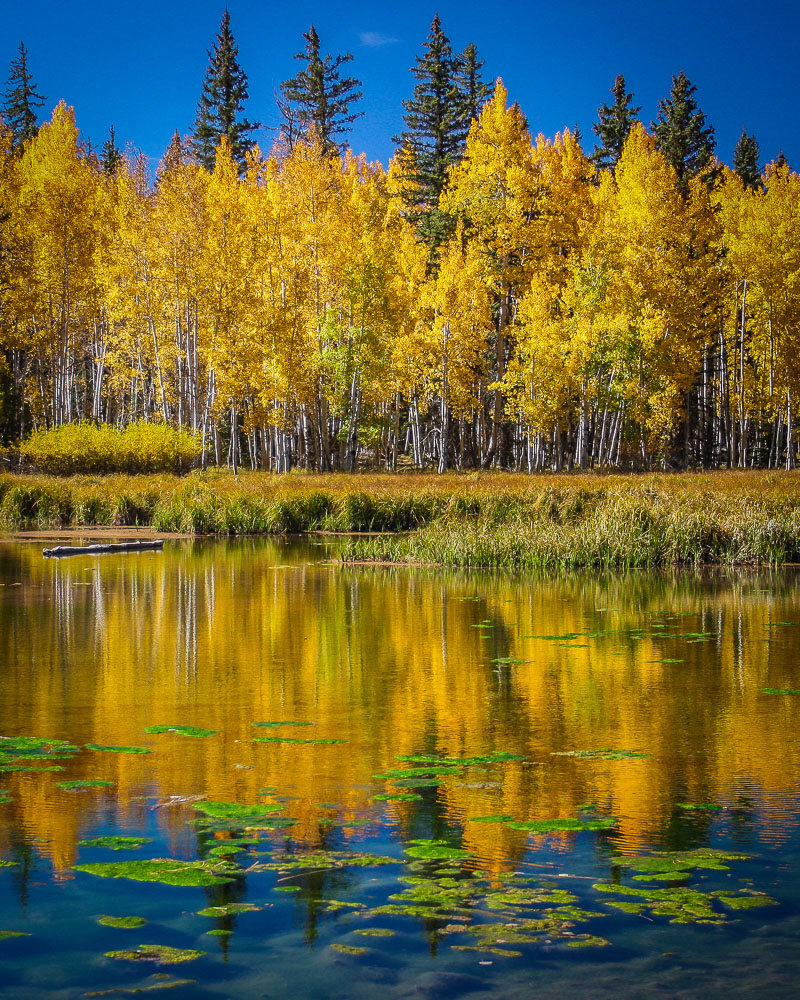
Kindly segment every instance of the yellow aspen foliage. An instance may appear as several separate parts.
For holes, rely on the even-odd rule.
[[[38,420],[58,425],[84,415],[78,411],[78,371],[72,359],[83,352],[99,306],[94,259],[100,247],[97,230],[98,190],[94,168],[83,153],[72,109],[61,103],[55,108],[51,119],[27,145],[18,166],[19,178],[15,216],[16,241],[22,249],[21,268],[16,284],[14,309],[25,349],[35,358],[39,377],[29,399]]]

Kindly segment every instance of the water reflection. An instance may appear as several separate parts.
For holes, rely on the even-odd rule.
[[[800,580],[795,572],[698,575],[586,574],[555,578],[345,567],[328,560],[330,545],[243,540],[230,543],[175,541],[162,552],[44,561],[37,545],[0,544],[0,733],[51,736],[79,743],[151,745],[155,753],[135,756],[83,752],[60,774],[3,774],[1,783],[12,795],[0,818],[0,850],[6,858],[33,843],[51,857],[56,870],[68,878],[77,839],[103,815],[121,829],[143,829],[155,798],[200,794],[249,804],[273,794],[290,797],[286,812],[299,821],[291,836],[314,847],[330,835],[325,819],[363,823],[388,813],[404,836],[430,836],[455,827],[484,870],[501,871],[518,862],[528,842],[526,834],[471,818],[506,813],[520,820],[573,816],[586,804],[621,818],[609,849],[635,852],[652,845],[683,849],[707,841],[712,823],[735,839],[744,830],[779,845],[796,823],[800,759],[800,698],[763,694],[762,688],[800,688]],[[384,804],[371,800],[386,784],[372,775],[397,765],[398,754],[471,755],[503,750],[523,753],[529,759],[471,771],[422,793],[422,802]],[[177,857],[197,850],[184,808],[165,807],[156,813]],[[61,777],[113,779],[115,792],[75,795],[55,788]],[[145,735],[152,724],[194,725],[220,731],[209,739]],[[255,744],[251,737],[267,733],[347,741],[343,744]],[[561,753],[607,748],[643,752],[647,757],[592,761]],[[312,721],[313,729],[257,730],[253,721]],[[677,803],[718,803],[723,813],[686,813]],[[371,828],[345,825],[343,837],[357,841]]]

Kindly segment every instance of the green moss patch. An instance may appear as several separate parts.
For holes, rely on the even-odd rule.
[[[106,952],[105,956],[112,959],[139,962],[151,962],[159,964],[178,964],[194,960],[203,956],[207,953],[201,950],[181,949],[160,945],[141,945],[135,950]]]
[[[94,751],[107,753],[130,754],[147,754],[152,753],[152,749],[147,747],[137,746],[113,745],[99,745],[90,743],[85,745],[85,748]]]
[[[125,878],[137,881],[159,883],[177,886],[208,886],[224,884],[233,880],[227,875],[230,869],[225,862],[178,861],[173,859],[151,859],[125,862],[93,863],[74,866],[75,870],[106,878]]]
[[[154,725],[146,727],[144,731],[149,734],[164,734],[169,733],[196,738],[205,738],[216,734],[220,731],[189,726],[171,725]]]
[[[134,929],[142,927],[147,923],[146,919],[138,916],[130,916],[118,917],[103,915],[97,921],[99,925],[121,929]]]
[[[123,836],[102,836],[98,837],[79,841],[77,846],[106,848],[114,850],[130,850],[139,848],[147,844],[152,842],[151,838]]]

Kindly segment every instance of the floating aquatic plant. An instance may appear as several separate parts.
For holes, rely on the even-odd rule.
[[[433,841],[419,841],[412,842],[412,846],[405,848],[405,853],[414,858],[429,860],[436,859],[450,859],[465,858],[470,856],[470,852],[459,848],[451,847],[439,842]]]
[[[0,765],[0,772],[9,773],[33,773],[56,772],[62,772],[65,767],[56,765],[41,767],[31,767],[23,765]]]
[[[381,793],[373,796],[373,801],[423,801],[422,796],[414,793]]]
[[[516,822],[507,823],[508,828],[536,834],[543,834],[553,832],[576,832],[611,829],[618,825],[618,820],[613,817],[604,817],[599,819],[587,820],[572,818],[565,818]]]
[[[761,689],[762,693],[774,695],[779,695],[800,696],[800,689],[790,689],[768,688]]]
[[[257,865],[259,870],[287,870],[318,868],[342,868],[350,866],[366,867],[400,863],[399,859],[392,857],[375,855],[367,853],[326,851],[316,851],[303,854],[275,854],[272,861]]]
[[[152,842],[152,838],[129,836],[102,836],[100,837],[78,841],[78,846],[108,848],[114,850],[130,850],[139,848],[147,844]]]
[[[178,964],[197,959],[205,955],[206,951],[187,949],[182,949],[161,945],[141,945],[135,950],[106,952],[105,957],[117,960],[125,960],[139,962],[153,962],[159,964]]]
[[[131,988],[117,987],[106,990],[85,992],[82,997],[91,998],[104,997],[108,996],[149,994],[158,991],[188,986],[196,984],[196,979],[176,979],[162,973],[153,976],[157,981],[149,985],[144,985]]]
[[[75,791],[86,789],[112,787],[115,783],[114,781],[102,779],[77,779],[58,782],[56,786],[61,789]]]
[[[589,750],[559,751],[551,753],[551,756],[558,756],[573,757],[583,760],[612,760],[635,759],[649,759],[650,755],[640,751],[632,750],[605,748],[607,749]]]
[[[51,738],[35,737],[4,737],[0,738],[0,754],[13,758],[35,754],[51,756],[71,756],[79,751],[79,747],[66,741]]]
[[[314,725],[314,723],[306,721],[296,721],[284,720],[282,721],[262,721],[250,723],[253,727],[272,728],[286,726],[305,727]]]
[[[677,808],[689,811],[719,811],[723,808],[721,805],[714,803],[680,803],[676,803]]]
[[[283,810],[283,805],[264,803],[256,805],[242,805],[237,803],[221,801],[202,801],[194,804],[194,809],[214,819],[232,821],[244,826],[253,821],[270,818],[269,814]]]
[[[226,903],[207,907],[196,912],[199,916],[214,917],[215,918],[239,914],[247,912],[254,912],[259,911],[263,908],[252,903]]]
[[[721,891],[712,894],[721,902],[732,909],[739,910],[758,908],[766,906],[779,905],[777,900],[763,893],[756,893],[741,895],[736,895],[729,892]]]
[[[340,953],[355,956],[361,956],[367,954],[368,949],[364,947],[355,946],[338,943],[333,943],[330,947],[334,950]]]
[[[198,861],[179,861],[172,859],[150,859],[124,862],[90,863],[74,866],[74,870],[108,878],[126,878],[137,881],[159,883],[177,886],[204,886],[219,885],[232,881],[228,874],[231,870],[230,866],[223,861],[206,862]]]
[[[399,755],[395,759],[416,763],[428,763],[440,765],[456,765],[465,766],[500,763],[525,760],[528,758],[524,755],[502,751],[493,753],[468,757],[440,756],[420,754],[408,755]]]
[[[298,886],[276,886],[273,891],[288,893],[302,892],[302,887]]]
[[[16,931],[10,930],[4,930],[0,929],[0,941],[25,936],[32,936],[27,932]]]
[[[393,769],[372,775],[374,780],[402,779],[420,777],[435,777],[441,775],[449,775],[459,773],[460,769],[458,766],[450,765],[439,765],[441,766],[419,767],[400,769]]]
[[[202,738],[217,734],[220,731],[189,726],[161,725],[147,726],[144,731],[149,734],[161,734],[170,733],[177,734],[189,737]]]
[[[363,936],[370,937],[389,937],[394,936],[396,932],[388,928],[363,928],[361,929],[356,929],[353,933]]]
[[[506,823],[514,820],[513,816],[506,814],[499,814],[495,815],[472,817],[469,818],[469,822],[498,823]]]
[[[118,917],[103,915],[97,921],[99,925],[122,929],[135,929],[145,925],[147,923],[146,919],[138,916],[130,916]]]
[[[340,739],[303,739],[287,737],[257,737],[253,738],[253,742],[260,743],[293,744],[313,745],[334,744],[344,744],[348,741]]]
[[[85,745],[85,748],[94,751],[108,753],[133,754],[148,754],[153,752],[152,748],[139,746],[111,745],[99,745],[90,743]]]
[[[11,861],[0,859],[0,868],[17,866],[20,862]]]

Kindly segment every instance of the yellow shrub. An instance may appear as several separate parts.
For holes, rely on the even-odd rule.
[[[200,447],[199,436],[186,430],[178,431],[166,424],[140,422],[131,424],[121,431],[108,424],[96,425],[86,422],[35,432],[19,447],[23,459],[39,470],[61,475],[84,473],[138,473],[169,472],[178,473],[188,471],[195,463]]]

